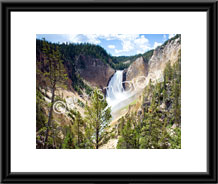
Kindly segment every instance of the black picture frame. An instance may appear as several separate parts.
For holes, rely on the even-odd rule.
[[[183,1],[138,1],[116,2],[90,1],[84,2],[62,1],[50,1],[47,0],[43,1],[0,1],[1,11],[1,94],[1,176],[1,183],[116,183],[199,183],[217,183],[217,99],[217,52],[217,28],[218,14],[217,16],[218,4],[216,1],[191,1],[187,2]],[[10,165],[11,164],[10,155],[11,151],[10,146],[11,113],[10,108],[11,100],[10,96],[11,90],[11,73],[10,69],[11,65],[10,61],[11,57],[10,45],[11,41],[10,32],[10,12],[14,11],[190,11],[197,12],[202,11],[207,12],[207,42],[208,46],[207,51],[207,119],[207,146],[207,161],[208,171],[205,173],[156,173],[149,172],[145,173],[60,173],[46,173],[42,172],[34,173],[23,173],[11,172]]]

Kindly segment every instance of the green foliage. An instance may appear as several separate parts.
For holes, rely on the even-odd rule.
[[[90,140],[90,144],[94,145],[97,150],[101,145],[102,145],[106,143],[109,139],[110,134],[109,133],[109,120],[111,119],[111,115],[110,112],[111,112],[110,108],[107,107],[107,103],[103,95],[99,90],[95,89],[92,94],[91,99],[90,105],[86,104],[85,110],[86,119],[85,119],[88,125],[86,128],[87,129]]]
[[[85,49],[82,49],[82,45],[78,45],[78,47],[74,44],[57,44],[48,42],[44,40],[38,40],[37,38],[36,42],[37,50],[37,83],[44,86],[48,85],[49,80],[49,71],[50,71],[49,67],[54,68],[56,68],[51,65],[46,64],[48,59],[51,60],[53,58],[51,54],[55,54],[56,53],[60,62],[60,65],[57,65],[56,69],[59,69],[60,72],[55,74],[64,74],[60,77],[66,77],[62,79],[66,80],[64,82],[64,83],[60,81],[58,85],[63,88],[63,87],[69,86],[67,87],[73,87],[80,95],[82,94],[82,90],[85,89],[85,92],[88,94],[93,90],[86,84],[83,81],[76,70],[75,65],[75,61],[78,56],[83,52],[87,53],[89,51]],[[65,83],[70,81],[67,79],[70,79],[72,83],[70,84],[65,84],[65,86],[62,85]],[[55,50],[55,47],[57,51],[52,51],[50,50]],[[48,79],[43,81],[40,81],[44,79]]]
[[[63,64],[63,60],[61,58],[61,54],[58,45],[51,45],[46,42],[44,38],[43,43],[43,48],[42,48],[44,56],[44,64],[47,69],[43,74],[45,79],[47,79],[52,87],[59,84],[62,85],[67,80],[67,76],[66,71]]]
[[[83,119],[80,113],[71,109],[68,115],[71,119],[73,124],[69,127],[65,127],[66,134],[62,146],[62,148],[67,149],[97,149],[108,141],[113,135],[114,138],[113,130],[110,130],[109,123],[110,118],[111,120],[110,109],[111,108],[107,108],[107,104],[105,99],[103,98],[103,94],[97,89],[95,89],[91,97],[91,101],[90,104],[86,104],[85,108],[86,110],[85,115],[86,115],[85,119]]]
[[[148,61],[151,57],[153,54],[153,50],[149,50],[151,51],[148,51],[143,54],[139,54],[132,56],[113,56],[112,58],[114,63],[116,63],[116,64],[121,62],[121,63],[129,60],[131,62],[135,61],[138,57],[142,57],[146,60],[144,61]]]
[[[155,84],[154,85],[150,79],[148,86],[145,89],[143,96],[143,112],[142,116],[137,116],[133,114],[130,116],[123,117],[120,121],[118,130],[119,140],[116,148],[125,149],[138,149],[136,148],[145,149],[181,149],[181,59],[179,58],[177,62],[171,67],[170,62],[166,65],[163,76],[164,80]]]
[[[43,39],[41,46],[41,56],[37,62],[37,78],[39,77],[41,82],[37,82],[37,88],[44,88],[44,86],[50,90],[52,95],[51,98],[51,103],[49,107],[48,120],[46,124],[45,125],[47,128],[45,135],[44,147],[48,149],[51,141],[50,133],[51,125],[51,124],[53,116],[53,106],[55,98],[55,92],[57,87],[59,86],[63,87],[68,78],[66,72],[61,55],[58,45],[52,45]],[[53,149],[55,145],[55,141],[53,137]],[[39,107],[37,113],[41,114],[40,112],[40,108]],[[39,123],[37,124],[40,124],[40,120]],[[40,85],[43,84],[42,86]]]
[[[175,36],[168,40],[167,40],[160,46],[158,47],[164,47],[165,45],[173,40],[177,39],[177,38],[181,37],[181,34],[176,34]]]
[[[125,122],[124,119],[121,120],[121,124],[122,128],[120,130],[121,137],[119,138],[117,146],[118,149],[138,149],[140,145],[139,146],[140,131],[140,127],[138,123],[137,125],[136,118],[134,115],[132,115],[127,117],[126,118]]]
[[[150,59],[153,53],[153,50],[148,51],[143,54],[139,54],[132,56],[112,56],[106,52],[106,50],[101,47],[101,46],[88,43],[82,43],[78,44],[72,43],[66,43],[58,44],[46,42],[51,46],[58,46],[60,50],[62,60],[63,60],[65,65],[68,69],[68,77],[72,80],[72,84],[74,88],[79,88],[81,87],[77,84],[80,80],[77,77],[75,66],[75,62],[81,54],[82,55],[91,56],[91,57],[99,59],[104,63],[111,66],[113,69],[118,70],[122,70],[129,67],[129,65],[139,57],[143,57],[146,63]],[[37,58],[40,59],[41,52],[43,47],[43,41],[37,39],[36,44],[37,42]],[[86,68],[85,63],[83,62],[79,62],[81,68]],[[129,60],[130,62],[128,63],[124,63]]]
[[[81,101],[78,99],[78,102],[77,102],[80,107],[84,108],[85,106],[85,104]]]
[[[174,131],[173,130],[171,134],[172,134],[169,138],[170,148],[173,149],[181,149],[181,128],[175,128]]]
[[[139,54],[132,56],[116,56],[118,57],[113,56],[112,58],[113,64],[111,64],[112,68],[116,69],[117,70],[122,70],[129,67],[131,63],[135,61],[137,58],[142,57],[143,57],[144,61],[147,62],[148,62],[153,54],[153,50],[149,50],[151,51],[148,51],[143,54]],[[127,63],[125,62],[130,61]]]
[[[79,96],[80,95],[84,94],[82,93],[82,89],[84,89],[86,94],[89,94],[87,95],[91,94],[91,93],[93,90],[90,86],[83,82],[83,81],[79,75],[77,75],[77,79],[75,83],[72,84],[74,89],[78,92]]]
[[[53,44],[46,41],[37,40],[37,75],[36,108],[37,114],[36,118],[37,122],[37,141],[43,143],[47,134],[47,148],[82,149],[97,149],[101,146],[107,143],[110,138],[118,138],[117,149],[124,149],[180,149],[181,147],[181,58],[172,66],[169,61],[164,71],[163,77],[163,81],[155,83],[150,80],[149,84],[145,89],[143,96],[142,114],[140,116],[133,113],[127,115],[121,119],[116,133],[109,125],[111,117],[111,111],[108,107],[102,93],[97,89],[93,89],[85,83],[76,71],[75,64],[75,60],[82,54],[97,58],[101,60],[115,69],[124,69],[132,62],[139,57],[143,57],[144,61],[148,62],[154,51],[152,50],[145,53],[127,57],[122,56],[118,57],[113,57],[107,54],[105,50],[98,46],[90,44]],[[91,96],[90,101],[85,104],[78,99],[78,105],[85,108],[85,118],[83,118],[79,112],[71,110],[68,114],[71,121],[71,125],[64,128],[59,124],[55,123],[51,115],[54,100],[60,100],[65,101],[61,97],[53,95],[53,99],[50,104],[46,103],[43,97],[47,95],[40,89],[53,89],[53,93],[57,87],[63,87],[68,79],[72,82],[71,86],[81,95],[85,93]],[[86,68],[85,63],[81,63],[81,67]],[[50,115],[48,118],[45,111],[48,110]],[[128,64],[124,62],[130,60]],[[171,39],[176,39],[176,35],[175,37]]]
[[[66,128],[67,132],[67,134],[63,142],[62,147],[64,149],[70,149],[74,148],[73,140],[73,136],[71,131],[70,128]]]
[[[38,132],[41,128],[45,127],[46,122],[47,120],[44,108],[42,107],[45,106],[44,100],[43,96],[39,90],[37,88],[36,93],[36,128]]]
[[[84,133],[85,131],[84,132],[85,126],[84,128],[85,123],[82,118],[80,113],[78,112],[75,113],[75,118],[74,122],[72,126],[72,132],[74,136],[73,143],[74,141],[74,145],[76,149],[85,148],[85,137]]]

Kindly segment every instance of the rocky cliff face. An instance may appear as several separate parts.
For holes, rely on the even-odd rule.
[[[129,81],[139,76],[147,76],[148,72],[148,66],[146,62],[144,61],[143,57],[140,57],[138,58],[128,67],[129,68],[124,70],[124,74],[127,82],[128,81]]]
[[[158,80],[162,81],[163,79],[163,72],[166,65],[169,61],[170,62],[172,66],[178,59],[181,53],[181,37],[176,38],[178,39],[169,40],[166,45],[163,45],[155,49],[152,57],[151,58],[148,63],[149,67],[149,71],[147,77],[147,81],[151,80],[154,81]]]
[[[83,79],[87,81],[90,85],[102,88],[106,87],[111,77],[115,72],[115,70],[113,69],[108,65],[99,59],[94,58],[90,56],[88,56],[80,55],[75,64],[78,72]]]
[[[144,61],[143,57],[140,57],[136,59],[128,68],[124,70],[123,75],[123,81],[129,81],[136,82],[136,79],[141,76],[142,76],[146,77],[148,74],[148,63]],[[124,83],[123,86],[126,90],[129,90],[130,87],[128,83]]]
[[[141,76],[145,76],[146,80],[146,83],[148,83],[150,79],[155,82],[156,81],[162,81],[163,79],[163,72],[166,65],[170,61],[171,65],[175,63],[178,59],[180,54],[181,54],[181,37],[179,36],[178,38],[169,40],[166,44],[156,48],[154,51],[152,56],[148,62],[144,61],[142,57],[137,58],[124,72],[124,80],[127,81],[134,81],[137,77]]]

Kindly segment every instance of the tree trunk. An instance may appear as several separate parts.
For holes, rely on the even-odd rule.
[[[55,134],[54,125],[53,121],[52,123],[52,131],[53,137],[52,135],[53,139],[53,149],[56,149]]]
[[[78,124],[78,128],[77,126],[78,130],[77,129],[78,133],[78,146],[80,149],[80,145],[79,136],[80,132],[79,127],[80,129],[79,125],[79,121]]]
[[[99,130],[97,128],[96,133],[96,149],[98,149],[98,144],[99,138],[98,137],[99,135],[98,134]]]
[[[46,133],[45,142],[45,146],[44,144],[46,150],[48,147],[48,140],[49,128],[51,124],[53,109],[53,107],[55,95],[55,85],[54,83],[52,90],[52,94],[51,107],[50,108],[48,120]]]

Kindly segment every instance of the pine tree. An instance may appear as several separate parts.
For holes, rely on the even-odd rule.
[[[118,141],[117,148],[120,149],[137,149],[139,148],[140,132],[141,127],[140,126],[139,122],[137,122],[137,119],[135,114],[132,114],[132,115],[122,119],[122,129],[120,130],[121,134],[119,139]]]
[[[43,73],[45,78],[45,79],[49,81],[49,86],[51,90],[52,95],[51,100],[51,106],[50,106],[48,119],[47,128],[45,139],[45,148],[48,148],[47,143],[48,145],[48,137],[50,129],[52,118],[54,101],[55,97],[55,93],[57,85],[63,85],[64,81],[65,83],[67,79],[67,75],[63,64],[61,59],[61,55],[59,49],[60,48],[56,45],[51,45],[46,42],[44,38],[43,42],[43,46],[44,62],[47,67],[48,68],[46,72]]]
[[[86,126],[86,132],[90,139],[91,139],[89,142],[89,146],[94,145],[95,149],[97,149],[108,141],[110,137],[110,133],[109,120],[111,119],[111,115],[110,112],[111,112],[110,108],[108,108],[106,100],[102,98],[103,96],[104,95],[98,91],[100,90],[95,89],[92,94],[91,99],[90,105],[86,104],[85,111],[87,128]]]
[[[84,132],[85,131],[84,126],[84,122],[81,116],[80,112],[76,112],[75,118],[75,122],[74,120],[72,127],[72,131],[74,135],[74,140],[73,138],[74,144],[76,149],[85,148],[85,144],[84,143],[85,139]]]
[[[63,149],[73,149],[74,147],[73,141],[73,137],[72,133],[71,128],[66,128],[67,133],[63,143],[62,146]]]
[[[181,128],[174,128],[176,129],[172,132],[170,133],[173,135],[169,135],[169,141],[170,147],[168,148],[173,149],[181,149]]]

